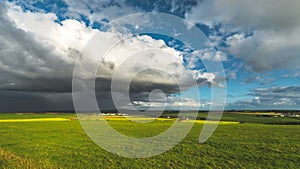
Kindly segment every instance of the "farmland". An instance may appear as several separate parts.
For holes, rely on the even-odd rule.
[[[201,120],[197,121],[187,137],[175,147],[164,153],[153,157],[138,159],[124,158],[107,152],[95,144],[86,134],[81,127],[79,122],[76,118],[76,114],[28,114],[0,114],[0,163],[0,168],[142,168],[249,168],[297,168],[300,164],[300,125],[271,125],[262,123],[299,122],[299,118],[278,118],[268,117],[266,118],[258,117],[254,114],[240,114],[232,113],[224,114],[223,118],[224,122],[219,124],[218,128],[209,140],[202,144],[198,144],[199,134],[203,125]],[[172,125],[176,120],[171,118],[167,120],[161,119],[156,120],[150,123],[137,123],[131,122],[123,118],[116,118],[108,117],[107,119],[110,125],[121,133],[133,137],[148,137],[156,135],[162,132]],[[54,120],[42,121],[21,121],[9,122],[1,120],[34,119],[67,119],[59,121]],[[205,118],[207,114],[199,114],[199,118]]]

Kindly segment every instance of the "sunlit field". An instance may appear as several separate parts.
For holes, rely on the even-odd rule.
[[[0,120],[0,124],[2,122],[35,122],[40,121],[38,122],[45,121],[43,122],[56,121],[70,121],[70,119],[62,118],[40,118],[36,119],[8,119]]]
[[[208,141],[202,144],[198,143],[199,136],[204,120],[197,120],[193,128],[185,139],[175,147],[164,153],[156,156],[142,159],[123,158],[105,151],[94,143],[86,134],[81,127],[77,119],[75,114],[0,114],[0,133],[1,137],[0,142],[0,168],[142,168],[255,168],[298,168],[300,165],[300,125],[280,125],[262,124],[261,121],[276,121],[271,117],[264,118],[258,117],[254,114],[225,114],[216,131]],[[135,123],[127,120],[123,117],[106,117],[106,119],[113,128],[126,135],[133,137],[147,137],[152,136],[164,131],[177,120],[172,118],[168,119],[163,118],[159,118],[150,123]],[[281,121],[299,121],[299,118],[282,118]],[[192,120],[187,120],[182,123],[188,123]],[[198,114],[202,118],[206,114]]]

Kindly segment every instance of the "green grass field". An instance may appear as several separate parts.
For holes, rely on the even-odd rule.
[[[0,114],[0,120],[11,119],[61,118],[70,119],[67,121],[34,121],[0,122],[0,168],[299,168],[300,164],[300,125],[278,125],[260,124],[268,121],[295,121],[299,120],[287,118],[277,119],[256,117],[255,115],[235,114],[224,114],[223,120],[228,121],[247,122],[243,124],[233,123],[228,123],[220,124],[215,132],[209,140],[203,144],[198,143],[199,134],[203,125],[202,123],[195,123],[193,128],[185,139],[175,147],[164,153],[156,156],[142,159],[135,159],[120,157],[105,151],[94,143],[90,139],[84,132],[74,114]],[[153,122],[144,124],[136,123],[125,120],[121,120],[117,119],[109,119],[110,125],[122,133],[134,137],[147,137],[155,135],[167,129],[175,120],[157,120]]]

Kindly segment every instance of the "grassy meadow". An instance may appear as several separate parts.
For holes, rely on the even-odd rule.
[[[243,114],[229,113],[224,115],[222,120],[230,122],[221,122],[216,131],[208,141],[202,144],[198,143],[199,135],[203,124],[201,120],[197,121],[187,137],[175,147],[164,153],[153,157],[138,159],[120,157],[105,151],[94,143],[86,134],[81,127],[79,122],[74,114],[7,114],[0,114],[0,168],[295,168],[299,168],[300,164],[300,125],[280,125],[262,124],[270,122],[300,122],[299,118],[288,118],[258,117],[254,114]],[[150,123],[135,123],[122,118],[118,118],[108,117],[109,124],[120,132],[129,136],[136,137],[147,137],[156,135],[165,130],[177,120],[171,118],[167,120],[161,119],[156,120]],[[199,114],[199,118],[205,118],[207,114]],[[33,120],[31,121],[27,119],[49,119],[47,120]],[[10,119],[15,121],[6,121]]]

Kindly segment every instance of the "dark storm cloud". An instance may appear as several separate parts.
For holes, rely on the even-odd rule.
[[[30,92],[12,91],[0,91],[0,112],[21,112],[42,111],[62,111],[67,110],[65,111],[74,110],[73,106],[71,94],[67,94],[47,93],[40,93],[36,92],[34,93]]]
[[[66,74],[72,74],[72,65],[61,58],[57,55],[52,54],[53,46],[47,46],[41,42],[37,42],[32,35],[20,29],[16,28],[15,24],[6,16],[6,8],[1,2],[0,7],[0,53],[0,89],[3,90],[35,91],[53,91],[57,92],[64,91],[68,88],[70,90],[70,77],[66,79]]]
[[[69,33],[69,32],[61,29],[79,23],[69,21],[70,25],[60,25],[56,23],[47,15],[40,13],[32,14],[28,20],[29,26],[29,30],[24,30],[11,17],[17,18],[26,14],[22,11],[12,11],[10,18],[7,13],[9,8],[5,3],[0,3],[0,40],[0,91],[1,104],[0,111],[34,111],[73,110],[72,99],[72,80],[73,70],[76,59],[80,54],[77,50],[65,48],[64,44],[56,44],[54,40],[61,37],[45,37],[43,32],[39,34],[31,31],[30,26],[31,23],[38,24],[43,27],[46,32],[51,28],[62,33]],[[176,93],[179,91],[178,84],[168,76],[158,71],[148,70],[140,74],[131,82],[130,91],[135,100],[147,100],[149,93],[154,89],[160,89],[167,94]],[[98,103],[101,108],[105,109],[114,108],[110,91],[112,74],[115,68],[115,64],[108,62],[99,63],[106,71],[102,71],[96,78],[96,90]],[[173,77],[178,78],[184,77],[180,83],[181,87],[185,90],[191,87],[193,78],[186,77],[186,72],[175,72]],[[115,35],[102,33],[110,40]],[[86,58],[86,62],[91,63],[93,68],[95,62]],[[81,72],[84,77],[88,69],[83,68]],[[159,45],[156,40],[152,40],[153,45]],[[76,35],[71,33],[66,37],[72,37]],[[206,82],[212,80],[203,78],[202,80]],[[174,68],[178,68],[181,64],[177,63]],[[90,81],[90,76],[87,76],[85,80]],[[90,30],[83,30],[82,35]],[[123,90],[119,94],[126,94]],[[145,43],[136,43],[141,46]],[[41,24],[51,25],[47,27]],[[125,48],[127,51],[134,50]],[[123,85],[122,80],[119,85]],[[45,35],[51,36],[51,33]],[[61,41],[70,39],[61,39]],[[128,74],[131,72],[122,72]],[[40,22],[36,21],[40,18]],[[126,105],[131,103],[123,103]],[[174,66],[170,65],[173,69]],[[147,63],[147,60],[143,62]],[[135,45],[127,44],[133,46]]]

